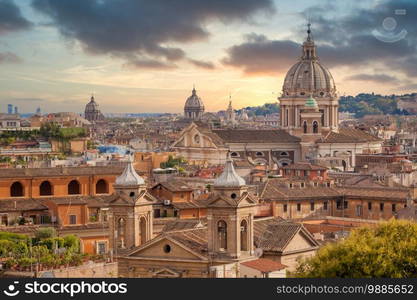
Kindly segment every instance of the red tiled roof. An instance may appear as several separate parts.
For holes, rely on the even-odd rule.
[[[261,272],[266,273],[267,273],[280,270],[285,269],[287,266],[275,261],[269,259],[261,258],[260,258],[255,260],[244,262],[241,264],[243,265],[250,268],[255,269]]]
[[[327,170],[327,168],[319,165],[312,164],[308,162],[298,162],[296,163],[282,167],[282,169],[299,170]]]

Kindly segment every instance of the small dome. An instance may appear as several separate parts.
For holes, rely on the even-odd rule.
[[[310,108],[318,108],[318,105],[316,100],[310,95],[310,97],[306,100],[305,105],[305,107]]]
[[[199,109],[204,110],[204,106],[203,102],[200,97],[196,94],[196,92],[195,88],[193,88],[191,96],[187,98],[185,105],[185,110],[188,109]]]
[[[137,174],[133,166],[133,162],[129,161],[122,174],[116,178],[115,183],[116,185],[127,186],[133,186],[144,185],[145,183],[144,179]]]
[[[246,185],[246,183],[244,179],[237,174],[234,168],[232,159],[229,157],[226,162],[225,168],[224,169],[221,175],[215,179],[214,183],[214,187],[240,187]]]

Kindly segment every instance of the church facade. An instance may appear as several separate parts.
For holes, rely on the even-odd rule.
[[[287,133],[286,131],[273,129],[267,130],[219,129],[211,129],[201,122],[193,122],[186,128],[182,132],[179,138],[172,146],[178,154],[186,159],[189,163],[199,165],[221,165],[225,163],[227,158],[227,153],[230,152],[234,161],[243,161],[253,165],[262,164],[284,166],[300,160],[301,156],[300,139]]]

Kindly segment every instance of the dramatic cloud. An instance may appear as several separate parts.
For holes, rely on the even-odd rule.
[[[318,55],[327,67],[346,66],[355,69],[366,66],[371,66],[382,63],[390,69],[411,76],[417,77],[417,26],[415,26],[415,15],[417,15],[417,1],[396,1],[392,0],[380,3],[378,6],[367,9],[352,8],[352,12],[347,15],[342,15],[329,7],[320,6],[310,8],[304,13],[312,19],[314,38],[318,47]],[[225,64],[241,69],[246,73],[263,73],[276,74],[286,71],[301,55],[300,45],[290,40],[272,40],[262,35],[252,34],[250,37],[246,36],[244,42],[227,49],[227,56],[221,61]],[[297,34],[304,37],[306,33],[297,29]],[[401,9],[400,13],[396,15],[394,13],[396,9]],[[385,19],[392,16],[394,19]]]
[[[215,65],[211,62],[198,60],[192,59],[187,60],[192,64],[200,68],[211,70],[215,68]]]
[[[121,57],[128,60],[133,56],[133,62],[128,62],[137,65],[158,65],[154,62],[146,62],[150,56],[157,60],[162,59],[173,61],[185,58],[185,52],[179,48],[170,45],[187,43],[207,38],[210,34],[206,29],[206,24],[211,21],[219,21],[225,23],[236,21],[246,21],[259,12],[269,13],[274,10],[273,0],[230,0],[226,1],[218,0],[203,1],[183,0],[155,0],[151,1],[143,0],[59,0],[33,0],[32,6],[49,17],[62,35],[69,39],[78,41],[87,52],[95,54],[109,54]]]
[[[23,17],[19,8],[12,0],[0,0],[0,34],[5,34],[10,32],[28,29],[32,26],[31,22],[30,22]]]
[[[358,75],[354,75],[347,77],[347,80],[364,81],[368,81],[378,83],[393,83],[398,82],[398,79],[396,77],[384,74],[356,74]]]
[[[136,58],[134,59],[129,59],[127,63],[123,66],[132,69],[146,69],[163,70],[172,69],[177,67],[175,64],[158,60],[148,59],[140,59]]]
[[[16,55],[14,53],[8,52],[0,52],[0,64],[13,63],[18,63],[22,62],[21,58],[20,58]]]
[[[275,74],[287,71],[290,64],[295,62],[297,58],[297,52],[301,57],[301,50],[300,45],[292,41],[284,40],[285,41],[274,40],[269,40],[266,36],[253,33],[245,36],[245,40],[242,44],[233,46],[227,50],[228,56],[222,60],[222,63],[236,67],[241,67],[246,74],[255,73],[268,73]]]

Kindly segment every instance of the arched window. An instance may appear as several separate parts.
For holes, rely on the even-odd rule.
[[[256,156],[259,157],[265,156],[264,155],[264,153],[262,152],[256,152]]]
[[[288,152],[282,152],[281,151],[280,156],[289,156]]]
[[[39,193],[41,196],[45,196],[52,195],[52,186],[50,182],[48,181],[44,181],[40,184],[39,189]]]
[[[315,121],[313,123],[313,133],[318,133],[318,123],[319,122]]]
[[[118,248],[125,248],[125,237],[126,223],[124,218],[120,218],[117,222],[117,238],[116,236],[117,244]]]
[[[242,220],[241,223],[241,251],[248,251],[248,225],[246,220]]]
[[[232,152],[231,155],[231,157],[239,157],[239,154],[236,152]]]
[[[97,181],[96,186],[96,194],[105,194],[109,193],[108,189],[108,185],[106,181],[103,179],[101,179]]]
[[[303,132],[306,133],[307,133],[308,127],[307,128],[307,123],[305,120],[303,123]]]
[[[218,236],[219,250],[221,251],[225,251],[227,248],[227,224],[225,221],[221,220],[218,223]]]
[[[194,137],[195,144],[196,143],[200,143],[200,137],[197,133]]]
[[[76,180],[72,180],[68,185],[68,193],[69,195],[73,195],[80,194],[80,185],[78,181]]]
[[[23,185],[19,182],[15,182],[11,185],[10,190],[10,196],[13,197],[20,197],[24,196],[24,190]]]
[[[140,244],[142,244],[146,242],[148,240],[147,235],[147,223],[145,218],[141,216],[139,224],[140,236]]]

